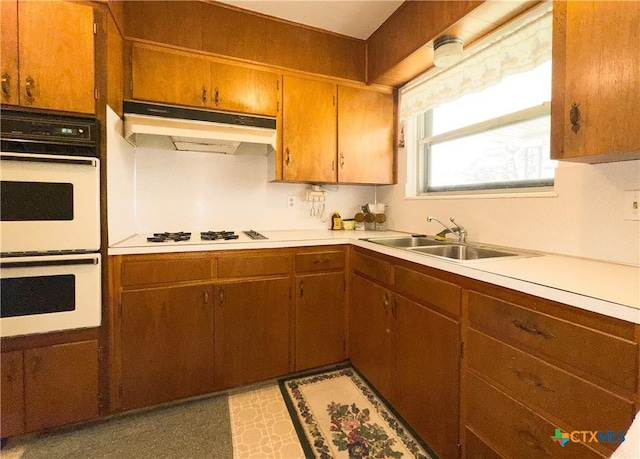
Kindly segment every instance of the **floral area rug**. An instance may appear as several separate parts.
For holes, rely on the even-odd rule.
[[[331,459],[329,458],[360,459],[408,458],[429,459],[436,457],[430,450],[399,418],[374,392],[353,368],[349,367],[321,373],[281,380],[280,387],[307,458]]]

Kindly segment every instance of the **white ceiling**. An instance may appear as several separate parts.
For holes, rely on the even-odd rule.
[[[366,39],[402,4],[404,0],[217,0],[223,3],[275,17],[361,39]]]

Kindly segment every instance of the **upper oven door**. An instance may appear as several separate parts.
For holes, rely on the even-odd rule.
[[[0,158],[1,201],[0,208],[0,250],[3,254],[29,252],[53,252],[73,250],[84,251],[97,251],[100,247],[99,178],[99,159],[85,157],[2,152]]]

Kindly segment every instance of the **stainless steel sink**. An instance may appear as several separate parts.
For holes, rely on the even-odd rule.
[[[467,245],[462,245],[456,244],[437,247],[419,247],[411,248],[412,251],[424,254],[447,258],[449,259],[465,261],[472,260],[477,260],[490,258],[507,257],[519,256],[520,254],[491,249],[475,247]]]
[[[426,237],[421,237],[407,236],[405,237],[391,237],[369,238],[368,241],[387,246],[401,249],[412,252],[458,262],[470,262],[489,259],[515,257],[527,257],[536,256],[536,253],[530,253],[517,251],[505,250],[501,248],[488,246],[479,246],[467,243],[461,243],[449,240],[445,241],[439,241]]]
[[[388,246],[400,248],[413,248],[418,247],[441,246],[451,244],[451,242],[445,241],[438,241],[424,237],[418,236],[420,237],[407,236],[409,237],[392,237],[370,238],[368,241]]]

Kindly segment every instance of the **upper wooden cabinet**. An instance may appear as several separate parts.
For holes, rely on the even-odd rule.
[[[215,62],[192,54],[173,52],[135,43],[132,48],[131,91],[134,99],[216,109],[236,112],[275,116],[277,111],[278,93],[280,86],[280,76],[274,73]]]
[[[91,6],[62,1],[39,2],[35,1],[2,1],[2,103],[38,108],[84,113],[95,113],[94,28],[94,14]]]
[[[640,43],[640,5],[636,2],[615,1],[611,2],[594,1],[574,2],[554,1],[552,128],[551,156],[555,159],[573,160],[592,163],[640,159],[640,130],[638,126],[638,111],[640,107],[640,56],[634,44]]]
[[[283,181],[394,184],[394,105],[393,94],[378,92],[373,90],[339,86],[329,82],[304,79],[284,75],[283,84],[282,140],[281,144]]]
[[[285,76],[283,80],[282,148],[283,172],[283,181],[337,182],[336,159],[337,125],[337,87],[334,83]]]
[[[338,182],[343,183],[365,183],[392,184],[394,180],[394,107],[393,94],[388,94],[362,89],[338,86]]]

